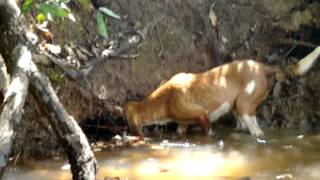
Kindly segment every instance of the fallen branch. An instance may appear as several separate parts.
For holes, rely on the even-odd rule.
[[[86,88],[91,89],[91,87],[88,81],[84,75],[83,76],[82,72],[77,69],[66,62],[64,59],[58,58],[54,56],[47,52],[43,51],[40,53],[42,53],[49,58],[52,62],[63,70],[66,74],[68,78],[72,80],[77,82],[80,85]]]
[[[3,174],[12,148],[12,144],[15,137],[17,128],[20,122],[22,111],[25,101],[27,95],[27,91],[29,83],[29,80],[27,76],[27,72],[31,70],[32,67],[28,65],[31,61],[31,53],[25,46],[21,46],[16,48],[13,52],[16,57],[16,64],[15,68],[13,72],[13,77],[6,93],[0,118],[0,178]]]
[[[20,10],[17,5],[15,0],[4,0],[0,2],[0,37],[1,41],[0,48],[1,53],[5,58],[6,65],[9,69],[9,71],[13,77],[6,94],[4,103],[0,118],[0,178],[4,172],[10,153],[17,126],[20,124],[21,115],[28,89],[29,79],[31,82],[31,87],[35,95],[39,96],[44,104],[39,107],[45,107],[51,118],[51,122],[63,144],[69,158],[73,179],[95,179],[97,170],[96,160],[86,137],[77,123],[66,111],[60,102],[51,85],[47,77],[43,76],[38,70],[32,59],[32,54],[29,49],[35,49],[32,44],[28,36],[26,22],[20,14]]]
[[[67,152],[71,166],[71,170],[73,175],[73,179],[95,179],[95,175],[97,170],[96,160],[89,144],[85,135],[73,117],[69,115],[60,102],[53,89],[47,77],[44,76],[36,70],[31,73],[30,79],[32,86],[37,93],[34,93],[35,97],[38,97],[39,101],[43,101],[49,114],[51,123],[58,134],[64,145],[71,146],[67,148]]]

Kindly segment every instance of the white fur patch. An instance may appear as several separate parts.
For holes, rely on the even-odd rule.
[[[220,107],[216,109],[216,110],[211,113],[210,112],[209,118],[210,122],[213,122],[219,119],[217,118],[221,118],[220,117],[228,112],[229,112],[229,111],[231,107],[229,103],[228,102],[224,102],[224,103],[220,105]]]
[[[242,117],[243,122],[244,121],[248,128],[251,134],[257,136],[263,136],[264,133],[263,132],[260,128],[257,122],[257,118],[254,116],[249,116],[248,114],[244,114]]]
[[[251,95],[255,89],[256,84],[254,80],[253,80],[249,82],[246,87],[245,90],[246,91],[248,95]]]

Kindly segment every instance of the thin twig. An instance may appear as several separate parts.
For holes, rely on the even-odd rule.
[[[297,44],[296,44],[292,46],[285,55],[284,57],[286,58],[297,46]]]
[[[159,33],[160,33],[158,25],[155,25],[155,27],[157,38],[159,42],[160,46],[160,51],[159,49],[158,57],[162,57],[164,53],[164,48],[162,39]]]
[[[309,42],[299,40],[291,39],[281,39],[277,42],[280,44],[287,45],[298,45],[308,47],[314,48],[320,46]]]
[[[91,88],[89,83],[85,76],[79,70],[67,63],[64,59],[58,58],[45,51],[40,52],[45,55],[47,57],[55,64],[63,70],[66,74],[68,78],[75,81],[82,86],[90,89]]]

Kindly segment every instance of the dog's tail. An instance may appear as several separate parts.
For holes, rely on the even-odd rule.
[[[289,67],[285,70],[286,74],[288,74],[291,76],[301,76],[308,72],[315,63],[318,58],[319,58],[320,54],[320,46],[318,46],[310,53],[298,62],[295,64],[288,66]]]

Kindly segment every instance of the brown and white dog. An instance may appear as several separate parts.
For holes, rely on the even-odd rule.
[[[257,122],[256,113],[256,109],[259,105],[267,96],[271,86],[269,81],[270,77],[280,74],[284,75],[299,76],[304,74],[309,70],[320,55],[320,46],[297,63],[284,70],[276,67],[257,62],[253,60],[239,60],[219,66],[202,73],[180,73],[175,75],[169,80],[163,83],[147,97],[141,101],[132,101],[125,104],[123,112],[128,121],[129,126],[132,132],[136,135],[143,136],[142,131],[142,126],[153,124],[163,124],[169,122],[175,122],[180,125],[178,131],[181,133],[186,130],[187,125],[195,123],[199,123],[206,132],[210,132],[209,125],[223,115],[232,111],[238,121],[247,127],[252,135],[257,136],[261,136],[264,134]]]

